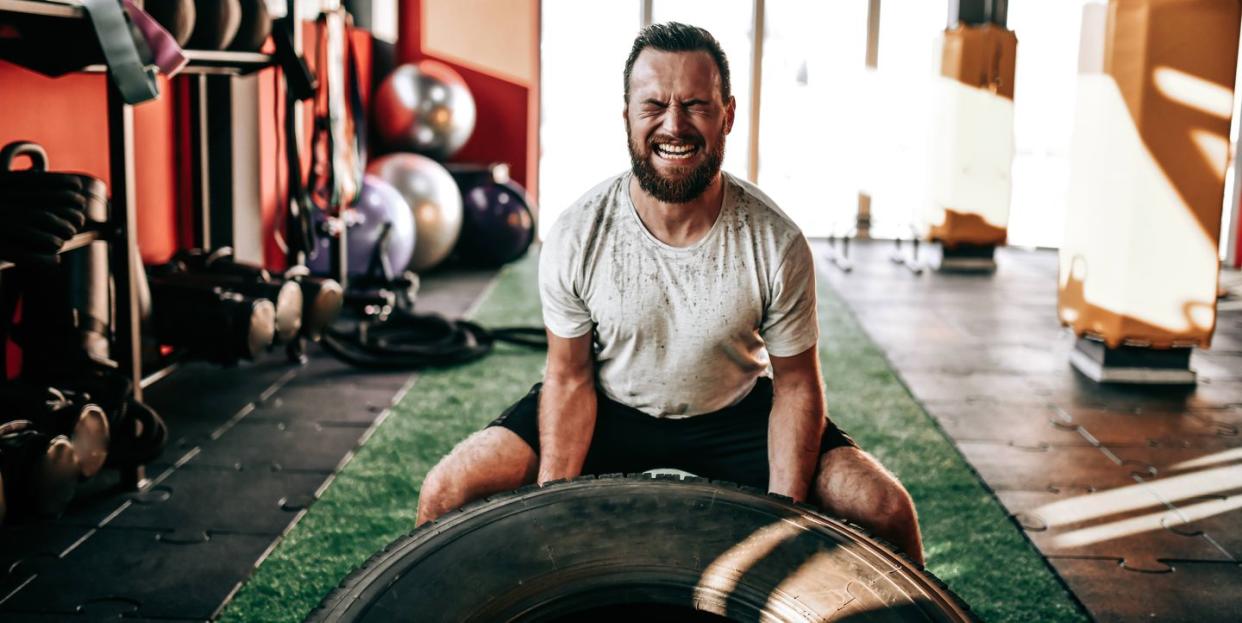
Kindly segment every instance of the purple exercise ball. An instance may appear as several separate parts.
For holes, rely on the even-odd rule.
[[[402,195],[392,185],[377,177],[369,174],[364,176],[361,192],[356,201],[343,215],[347,225],[347,247],[348,275],[359,276],[367,274],[386,224],[389,232],[385,258],[394,278],[407,269],[414,254],[416,237],[416,226],[411,209]],[[330,239],[321,236],[317,241],[315,254],[309,259],[308,264],[312,271],[321,274],[328,274],[330,270]]]
[[[534,220],[523,189],[512,182],[499,183],[488,180],[476,185],[463,187],[463,226],[457,253],[463,262],[480,266],[497,267],[515,260],[525,254],[535,237]]]

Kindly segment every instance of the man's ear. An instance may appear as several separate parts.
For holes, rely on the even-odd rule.
[[[725,133],[726,135],[730,133],[734,124],[736,108],[736,97],[730,96],[726,106]]]

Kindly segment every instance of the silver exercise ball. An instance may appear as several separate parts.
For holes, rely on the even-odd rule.
[[[449,158],[466,143],[474,129],[476,118],[475,102],[463,78],[449,66],[436,61],[426,60],[413,64],[405,64],[395,69],[384,81],[375,95],[374,121],[379,137],[391,148],[420,153],[439,159]]]
[[[366,171],[391,184],[404,198],[409,205],[415,220],[416,241],[409,269],[417,272],[432,268],[444,260],[452,251],[457,241],[462,227],[463,209],[460,191],[450,173],[440,164],[425,156],[408,153],[394,153],[372,161]]]

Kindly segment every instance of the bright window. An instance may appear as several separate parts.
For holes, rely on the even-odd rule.
[[[542,0],[541,87],[540,232],[545,232],[559,214],[589,189],[606,178],[629,169],[629,161],[623,116],[623,69],[631,44],[640,27],[640,5],[634,0]]]

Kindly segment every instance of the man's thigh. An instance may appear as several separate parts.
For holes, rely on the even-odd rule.
[[[440,478],[449,480],[444,486],[458,491],[470,498],[512,489],[534,482],[538,467],[538,457],[525,442],[511,431],[500,427],[489,427],[472,434],[456,446],[435,468]]]

